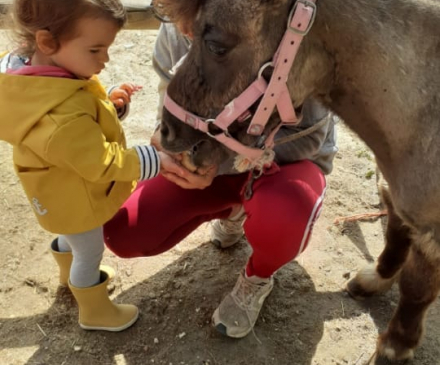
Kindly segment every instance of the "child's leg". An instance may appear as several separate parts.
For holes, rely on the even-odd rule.
[[[57,240],[57,251],[60,252],[71,252],[72,250],[68,242],[66,237],[64,235],[60,235]]]
[[[73,259],[72,250],[69,244],[68,245],[67,237],[63,235],[59,235],[51,244],[50,250],[54,258],[58,265],[59,269],[59,281],[60,285],[64,286],[68,286],[72,263]],[[113,279],[115,275],[115,271],[110,266],[104,265],[100,265],[100,271],[104,271],[108,276],[109,280]]]
[[[73,286],[81,288],[94,286],[100,282],[100,273],[99,266],[102,259],[104,249],[103,234],[102,227],[97,228],[87,232],[77,234],[61,236],[61,243],[64,239],[68,244],[72,251],[73,257],[70,273],[70,281]],[[60,239],[58,239],[58,244],[59,246]]]
[[[109,277],[108,272],[100,270],[100,264],[104,250],[103,233],[102,226],[90,231],[78,234],[63,236],[72,250],[73,258],[70,275],[69,283],[69,287],[78,304],[79,310],[79,324],[83,329],[92,330],[121,331],[131,326],[137,320],[139,312],[137,306],[126,304],[116,304],[111,301],[108,295],[107,288]]]
[[[277,270],[300,254],[307,246],[314,223],[319,215],[325,191],[325,178],[320,169],[310,161],[303,161],[296,163],[282,166],[279,172],[272,175],[265,175],[254,183],[254,195],[249,201],[245,201],[244,204],[248,217],[244,225],[246,236],[253,250],[246,269],[247,275],[268,278]]]
[[[59,268],[59,284],[63,286],[68,286],[68,282],[70,274],[71,266],[73,259],[73,255],[72,255],[70,247],[67,242],[64,236],[59,236],[58,238],[54,239],[51,243],[50,247],[50,251],[57,264]],[[62,244],[60,245],[60,241]]]

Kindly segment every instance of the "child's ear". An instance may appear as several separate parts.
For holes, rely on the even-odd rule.
[[[58,48],[58,43],[53,37],[49,30],[38,30],[35,36],[37,48],[44,54],[46,55],[50,55],[56,52]]]

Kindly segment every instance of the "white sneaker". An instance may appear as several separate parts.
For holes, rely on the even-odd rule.
[[[271,292],[274,284],[273,277],[266,279],[255,277],[246,278],[244,269],[240,274],[238,279],[231,293],[226,296],[215,311],[212,317],[212,324],[219,332],[227,336],[235,338],[240,338],[244,337],[251,332],[257,320],[264,301]]]
[[[242,207],[239,213],[235,217],[221,220],[219,219],[213,220],[211,224],[211,229],[210,238],[211,242],[219,248],[226,248],[230,247],[238,242],[244,236],[243,226],[246,216],[243,207]]]

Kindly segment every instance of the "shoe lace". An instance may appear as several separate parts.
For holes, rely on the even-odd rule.
[[[264,287],[265,283],[257,284],[252,283],[244,278],[244,274],[241,274],[231,294],[232,297],[239,307],[243,309],[249,322],[252,323],[253,321],[250,314],[250,309],[252,309],[252,305],[259,293],[262,288]],[[254,325],[251,329],[253,334],[253,335],[259,344],[262,344],[261,340],[259,339],[254,330]]]
[[[244,216],[243,219],[239,219],[235,221],[229,220],[231,219],[220,220],[219,223],[222,230],[225,234],[237,234],[242,232],[242,224],[243,222]]]
[[[260,290],[264,284],[255,284],[245,279],[244,275],[240,275],[238,281],[231,294],[234,299],[240,307],[246,310],[251,308],[252,303],[254,302]]]

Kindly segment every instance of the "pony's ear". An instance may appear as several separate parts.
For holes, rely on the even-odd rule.
[[[178,22],[189,23],[193,22],[199,9],[205,0],[152,0],[152,4],[155,14],[161,18],[165,17],[170,19],[173,22]]]
[[[285,5],[291,0],[259,0],[261,4],[265,5],[269,5],[280,6]]]
[[[291,1],[293,0],[257,0],[260,2],[261,6],[266,8],[266,9],[270,7],[272,9],[283,8],[287,7],[291,2],[292,4],[297,0]]]

